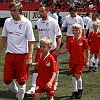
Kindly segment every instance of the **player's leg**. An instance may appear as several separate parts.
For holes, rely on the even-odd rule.
[[[78,63],[75,67],[75,72],[74,76],[77,81],[78,93],[77,91],[76,99],[80,99],[82,96],[83,89],[82,84],[82,78],[81,77],[84,65],[83,64],[79,64],[78,66]]]
[[[4,81],[6,85],[7,85],[9,89],[16,93],[18,92],[18,88],[16,84],[12,79],[15,79],[15,74],[14,67],[10,66],[12,65],[11,61],[12,63],[15,59],[14,60],[14,55],[10,54],[11,53],[6,53],[6,56],[4,66]]]
[[[97,72],[98,71],[98,67],[99,57],[99,50],[98,50],[96,51],[95,52],[95,60],[94,71]]]
[[[93,57],[94,59],[93,54],[90,54],[90,66],[88,72],[91,72],[93,69]]]
[[[34,96],[34,100],[40,100],[40,97],[41,93],[35,93]]]
[[[25,93],[29,95],[33,95],[35,92],[36,85],[36,81],[38,74],[39,73],[33,73],[32,80],[32,85],[31,89],[26,92]]]

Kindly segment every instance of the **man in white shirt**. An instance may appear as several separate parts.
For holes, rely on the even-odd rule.
[[[70,7],[69,10],[70,15],[66,16],[62,25],[61,30],[62,32],[66,26],[67,27],[66,38],[66,44],[68,40],[68,39],[73,36],[72,31],[72,25],[76,23],[80,24],[82,26],[83,32],[82,36],[85,37],[84,30],[84,23],[82,17],[80,17],[80,16],[76,14],[76,8],[74,7]]]
[[[21,15],[22,11],[22,5],[18,0],[16,1],[11,2],[9,7],[10,11],[12,17],[11,18],[7,18],[5,21],[1,36],[2,36],[0,43],[0,54],[7,42],[6,56],[4,66],[4,81],[6,85],[7,85],[9,89],[16,93],[16,100],[23,100],[26,88],[26,84],[25,83],[28,78],[29,74],[29,68],[25,66],[30,66],[32,63],[32,57],[34,45],[33,41],[35,41],[35,40],[31,23],[31,21],[26,18],[25,17]],[[19,85],[18,88],[16,84],[14,81],[15,78]],[[26,65],[25,64],[26,62]]]
[[[87,16],[83,17],[84,27],[85,29],[89,20],[90,21],[91,20],[90,15],[90,13],[86,13],[86,15]],[[87,31],[86,35],[86,39],[89,33],[89,31]]]
[[[51,15],[49,15],[53,18],[58,22],[58,16],[56,12],[56,9],[52,8],[51,11]]]

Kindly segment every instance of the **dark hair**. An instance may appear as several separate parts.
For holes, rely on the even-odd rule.
[[[74,11],[75,13],[77,9],[75,8],[77,7],[72,6],[70,8],[69,6],[69,11]]]
[[[45,7],[46,11],[49,9],[48,5],[46,4],[42,4],[41,3],[40,8],[43,7]]]
[[[18,10],[20,11],[20,14],[22,14],[22,9],[23,7],[20,1],[16,0],[12,2],[11,2],[9,6],[9,10],[10,9],[15,6],[17,9]]]
[[[87,16],[89,16],[91,14],[87,12],[86,15]]]
[[[53,7],[52,10],[55,14],[56,10],[55,7],[54,9]]]

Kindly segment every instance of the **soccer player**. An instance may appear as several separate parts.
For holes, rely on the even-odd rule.
[[[98,57],[100,53],[99,50],[100,52],[100,31],[98,31],[98,24],[99,26],[98,22],[94,21],[96,22],[93,22],[93,31],[91,32],[90,33],[88,37],[88,39],[90,47],[90,71],[89,69],[90,73],[93,69],[93,62],[92,64],[93,60],[92,62],[93,58],[92,60],[93,53],[95,58],[95,62],[94,71],[97,72],[98,70]]]
[[[82,17],[81,18],[78,14],[77,16],[76,10],[78,10],[74,7],[70,7],[69,10],[70,15],[66,16],[62,25],[61,30],[62,32],[66,26],[67,27],[66,38],[66,43],[67,43],[69,38],[73,36],[72,29],[72,25],[76,23],[80,24],[82,26],[83,32],[82,36],[85,37],[84,30],[84,23]]]
[[[58,22],[58,16],[56,12],[56,10],[57,9],[53,8],[51,10],[51,15],[49,15],[53,18]]]
[[[42,4],[39,9],[39,12],[41,19],[40,18],[37,22],[37,27],[39,35],[39,42],[43,37],[47,37],[51,39],[52,41],[52,45],[50,50],[49,51],[54,57],[56,61],[57,64],[57,56],[59,55],[59,51],[61,42],[62,35],[58,24],[55,19],[49,16],[48,13],[49,9],[48,11],[48,6],[46,4]],[[35,68],[33,75],[32,81],[32,85],[31,89],[26,92],[28,94],[33,94],[35,90],[36,84],[36,79],[38,74],[38,70],[36,69]],[[58,69],[57,75],[55,80],[55,84],[54,88],[55,90],[57,89],[58,81],[59,70]],[[40,52],[40,43],[38,43],[37,48],[36,56],[37,58],[37,56]],[[35,60],[37,63],[37,59],[36,57]]]
[[[36,82],[36,88],[34,96],[34,100],[40,100],[40,97],[41,93],[46,92],[47,94],[47,100],[55,100],[53,99],[54,93],[54,82],[56,77],[56,73],[58,70],[57,65],[56,67],[56,62],[52,54],[49,53],[49,51],[52,45],[52,40],[46,37],[43,37],[40,41],[40,49],[41,53],[37,56],[38,62],[31,64],[36,66],[38,70],[38,74]]]
[[[5,21],[1,36],[2,36],[0,43],[0,54],[7,42],[6,57],[5,56],[4,70],[4,81],[5,83],[8,87],[10,89],[14,92],[16,93],[16,100],[23,100],[26,87],[26,83],[25,83],[28,78],[29,72],[29,68],[26,67],[26,63],[27,65],[31,65],[32,63],[32,56],[33,52],[34,44],[35,39],[34,36],[31,23],[28,19],[21,15],[22,11],[22,5],[18,0],[10,3],[9,7],[10,11],[12,17],[11,18],[7,18]],[[14,81],[15,78],[19,85],[18,86],[18,87]]]
[[[82,34],[82,27],[81,25],[76,23],[77,24],[73,24],[72,28],[72,32],[74,36],[68,40],[68,43],[66,44],[66,48],[60,51],[59,53],[62,54],[68,52],[70,53],[69,69],[69,70],[72,75],[72,83],[74,88],[74,92],[72,94],[71,99],[76,99],[74,98],[79,99],[82,97],[83,88],[82,85],[82,79],[81,77],[84,66],[84,50],[86,50],[86,57],[85,66],[88,67],[89,67],[90,53],[90,52],[87,40],[85,40],[87,39],[81,36]]]
[[[96,22],[94,21],[98,22],[99,26],[98,25],[98,30],[100,30],[100,20],[97,19],[98,15],[98,14],[95,10],[92,14],[92,19],[89,21],[88,21],[85,31],[86,34],[89,29],[89,33],[93,31],[93,22]],[[94,56],[93,54],[92,59],[93,63],[92,61],[93,65],[95,65],[95,61],[94,58],[95,60]],[[91,72],[92,68],[91,70],[91,66],[88,71]],[[88,35],[87,36],[88,38]]]

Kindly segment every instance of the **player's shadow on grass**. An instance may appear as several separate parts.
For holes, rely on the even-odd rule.
[[[54,96],[54,100],[71,100],[70,97],[71,96],[64,96],[58,97]],[[34,97],[30,96],[28,96],[26,95],[24,99],[25,100],[33,100]],[[40,100],[46,100],[46,97],[41,97]]]
[[[11,99],[15,99],[16,97],[15,93],[11,92],[13,91],[7,90],[0,90],[0,98],[3,98],[1,99],[0,100],[1,100],[5,98],[6,98],[6,100]],[[9,99],[7,99],[7,98],[8,98]]]

